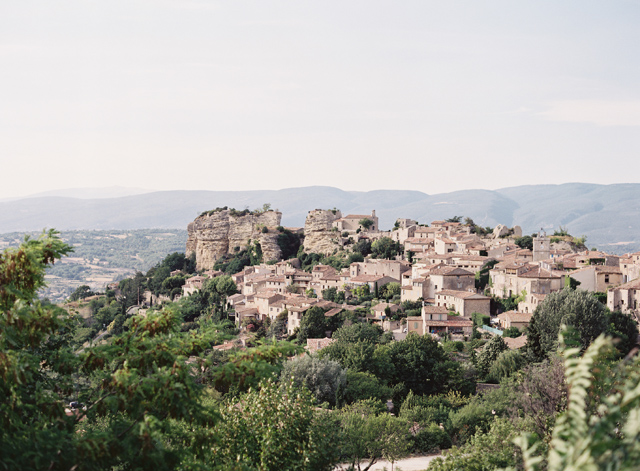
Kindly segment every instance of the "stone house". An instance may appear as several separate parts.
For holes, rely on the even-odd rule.
[[[457,247],[456,242],[448,238],[437,238],[434,242],[435,253],[441,255],[451,253],[456,251]]]
[[[436,293],[434,301],[436,306],[442,306],[450,310],[458,313],[463,317],[470,318],[472,313],[476,312],[490,316],[490,298],[486,296],[467,291],[442,290]]]
[[[313,274],[300,270],[296,269],[285,272],[284,276],[286,286],[290,285],[295,284],[299,286],[304,289],[308,289],[309,285],[313,279]]]
[[[422,252],[426,252],[433,247],[434,243],[434,239],[419,238],[415,237],[411,237],[404,240],[404,247],[405,251],[412,251],[417,253]]]
[[[383,316],[386,316],[385,312],[388,307],[392,315],[396,313],[400,310],[400,306],[396,304],[381,302],[376,305],[372,307],[372,312],[376,319],[382,319]]]
[[[330,338],[322,338],[318,339],[307,339],[306,350],[311,353],[314,353],[331,344],[334,340]]]
[[[640,278],[640,262],[634,260],[631,255],[636,255],[632,254],[627,256],[620,258],[619,265],[621,271],[623,275],[623,279],[622,283],[626,283],[630,281],[635,279]]]
[[[348,232],[354,232],[359,229],[363,229],[360,224],[360,220],[368,219],[374,222],[367,231],[372,232],[376,232],[379,230],[379,226],[378,219],[375,213],[374,209],[370,215],[363,215],[351,214],[338,219],[333,222],[333,227],[337,228],[339,232],[347,231]]]
[[[497,316],[502,330],[512,327],[515,327],[521,330],[529,325],[533,313],[528,313],[513,311],[508,311],[503,313],[502,313]]]
[[[202,289],[202,287],[207,278],[208,277],[198,276],[193,276],[185,280],[185,284],[182,287],[182,296],[188,296]]]
[[[420,298],[425,299],[434,298],[436,292],[442,290],[475,291],[475,275],[471,272],[460,268],[437,265],[426,268],[418,268],[411,271],[423,274],[422,276],[409,280],[403,280],[403,285],[401,289],[401,301],[418,301]]]
[[[421,336],[424,335],[424,329],[423,320],[421,316],[408,316],[406,319],[406,325],[407,333],[413,332]]]
[[[607,292],[607,306],[612,311],[618,310],[624,313],[628,313],[636,315],[637,320],[639,318],[638,314],[640,313],[640,279],[636,279],[636,280],[623,284],[614,288],[610,288]]]
[[[286,292],[286,283],[284,275],[276,275],[267,278],[266,283],[266,289],[272,291],[282,294]]]
[[[518,303],[518,311],[525,313],[533,313],[538,305],[542,303],[548,294],[545,294],[528,292],[527,293],[524,300]]]
[[[270,312],[270,306],[281,300],[285,298],[283,295],[273,291],[265,290],[265,291],[258,293],[254,296],[254,304],[262,318],[269,316]]]
[[[435,293],[440,290],[475,291],[475,274],[461,268],[449,267],[435,268],[429,272],[430,286],[426,297],[434,297]]]
[[[401,301],[417,301],[427,299],[428,290],[429,286],[429,280],[424,277],[419,278],[415,278],[410,280],[410,284],[403,284],[401,287]]]
[[[373,259],[365,262],[355,262],[350,265],[349,270],[349,275],[351,279],[363,275],[372,275],[383,276],[391,278],[396,282],[400,282],[404,272],[411,270],[411,266],[408,262],[404,261],[377,259]]]
[[[407,239],[413,238],[417,227],[416,225],[410,225],[396,229],[391,232],[390,236],[392,240],[401,244],[404,244]]]
[[[434,335],[453,334],[470,336],[472,333],[473,322],[468,319],[462,318],[458,316],[450,316],[448,310],[442,306],[425,305],[422,308],[421,316],[422,322],[422,332]]]
[[[596,292],[606,292],[612,286],[622,284],[624,279],[622,272],[619,267],[615,266],[597,265],[591,265],[571,272],[569,276],[580,282],[579,288],[587,291]]]
[[[259,317],[259,314],[257,309],[253,307],[244,307],[242,308],[238,307],[235,312],[235,322],[237,326],[241,326],[244,321],[248,319],[255,319]]]
[[[260,291],[266,289],[268,281],[272,277],[269,275],[264,275],[253,274],[245,276],[245,279],[242,290],[242,294],[248,295],[255,294]]]
[[[546,294],[563,289],[565,273],[545,269],[539,266],[530,264],[523,261],[515,260],[507,262],[501,262],[497,264],[489,271],[490,279],[490,293],[500,297],[519,296],[524,289],[528,294]]]
[[[355,277],[351,277],[346,285],[350,288],[355,288],[361,286],[368,285],[371,293],[375,293],[377,288],[378,289],[387,284],[393,282],[398,282],[396,279],[388,276],[376,275],[359,275]]]

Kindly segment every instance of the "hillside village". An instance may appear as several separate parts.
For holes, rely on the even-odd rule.
[[[201,216],[189,225],[187,255],[194,254],[200,274],[186,278],[181,295],[187,296],[200,289],[206,279],[224,274],[214,269],[216,262],[256,242],[266,249],[263,263],[248,266],[231,275],[239,291],[227,299],[238,327],[251,325],[252,320],[274,322],[284,312],[287,316],[287,333],[293,336],[306,312],[314,306],[323,309],[327,317],[363,306],[368,309],[367,320],[392,333],[398,341],[411,332],[464,339],[471,337],[473,324],[472,313],[478,313],[492,321],[481,329],[501,336],[504,329],[515,328],[525,330],[537,306],[550,294],[570,285],[595,293],[610,309],[632,314],[639,320],[638,300],[640,296],[640,253],[617,256],[586,248],[583,241],[576,241],[565,233],[554,236],[541,233],[523,237],[521,227],[481,228],[459,217],[422,224],[409,219],[398,219],[392,231],[380,231],[376,213],[342,215],[338,209],[309,211],[304,228],[283,228],[279,226],[281,214],[270,209],[260,214],[229,217],[226,208]],[[303,241],[299,254],[347,254],[359,244],[393,243],[396,248],[395,254],[387,259],[366,257],[340,269],[319,262],[303,271],[298,257],[281,260],[276,238],[283,230],[299,235]],[[526,343],[526,335],[516,339],[507,339],[517,349]],[[371,294],[363,304],[359,306],[357,293]],[[330,338],[321,341],[309,339],[309,345],[329,344]],[[377,294],[383,291],[394,294],[384,300]],[[413,307],[407,316],[401,306]]]

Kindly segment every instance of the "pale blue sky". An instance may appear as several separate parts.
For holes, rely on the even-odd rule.
[[[344,1],[206,1],[202,0],[48,1],[0,2],[0,199],[59,188],[117,185],[158,189],[243,190],[328,185],[348,190],[410,189],[433,193],[464,189],[580,181],[597,183],[640,182],[640,1]]]

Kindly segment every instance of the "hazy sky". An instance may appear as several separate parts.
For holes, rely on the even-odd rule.
[[[0,199],[59,188],[121,185],[157,189],[245,190],[328,185],[350,190],[411,189],[434,193],[470,188],[496,188],[526,184],[575,182],[640,182],[640,1],[476,1],[283,1],[127,0],[37,1],[0,1]]]

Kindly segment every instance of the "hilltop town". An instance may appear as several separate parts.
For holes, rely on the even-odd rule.
[[[261,246],[261,262],[230,274],[239,291],[227,299],[238,327],[268,320],[271,324],[284,312],[287,316],[286,323],[288,335],[294,335],[307,311],[314,306],[323,309],[328,318],[343,311],[366,307],[366,318],[401,339],[409,333],[441,335],[462,339],[471,337],[474,312],[492,321],[480,328],[500,336],[505,329],[525,330],[537,306],[551,293],[572,285],[593,293],[613,311],[617,310],[639,317],[638,302],[640,295],[640,253],[619,256],[585,248],[584,240],[572,237],[562,227],[554,234],[523,235],[520,227],[481,228],[462,216],[421,225],[411,219],[398,219],[392,231],[380,231],[376,213],[342,215],[338,209],[309,211],[304,228],[283,228],[280,224],[281,214],[266,207],[264,211],[250,214],[230,214],[226,208],[203,214],[189,225],[188,255],[193,254],[200,274],[186,278],[180,295],[187,296],[199,290],[207,279],[222,275],[219,264],[250,247]],[[302,242],[296,255],[284,260],[277,238],[286,232],[298,236]],[[508,342],[518,348],[527,343],[525,335]],[[316,254],[314,263],[301,265],[312,254]],[[378,258],[371,252],[384,253],[384,258]],[[309,339],[308,343],[316,345],[324,343]]]

